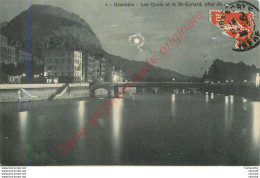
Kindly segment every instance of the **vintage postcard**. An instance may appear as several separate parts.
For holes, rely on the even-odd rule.
[[[0,166],[68,166],[109,165],[188,166],[260,166],[260,75],[259,20],[259,1],[255,0],[201,0],[195,1],[167,0],[20,0],[0,0]]]

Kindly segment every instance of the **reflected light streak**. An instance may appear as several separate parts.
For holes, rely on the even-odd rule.
[[[85,110],[85,102],[87,101],[79,101],[78,104],[78,113],[79,127],[80,127],[84,126],[85,122],[84,124]]]
[[[206,102],[208,105],[209,97],[206,93]]]
[[[225,96],[225,129],[228,134],[229,129],[230,131],[231,125],[232,115],[233,113],[231,111],[230,102],[229,102],[230,100],[229,96]]]
[[[242,99],[243,103],[243,110],[245,110],[246,112],[247,108],[247,103],[248,105],[247,100],[246,98],[245,100],[244,96]]]
[[[234,99],[234,96],[232,95],[230,95],[230,103],[233,103]]]
[[[113,106],[113,110],[112,113],[113,113],[112,117],[113,121],[113,147],[114,159],[116,163],[119,163],[120,159],[120,155],[121,149],[120,150],[121,140],[121,125],[122,113],[123,103],[123,99],[119,99]]]
[[[171,114],[173,118],[173,122],[176,123],[177,122],[176,113],[176,103],[175,105],[176,99],[176,95],[174,94],[172,94],[172,95],[171,99],[172,97],[171,105]]]
[[[234,96],[232,95],[230,95],[230,111],[228,112],[230,112],[229,116],[230,118],[230,122],[232,122],[233,118],[233,113],[234,115],[233,111],[234,103],[233,104],[234,98]]]
[[[253,120],[252,124],[254,125],[252,125],[253,131],[253,138],[255,146],[257,146],[258,147],[260,143],[260,112],[259,107],[260,109],[260,103],[258,102],[252,102],[253,114]]]
[[[214,99],[214,93],[211,93],[211,99]]]
[[[27,143],[28,137],[27,135],[28,131],[28,123],[29,125],[28,121],[29,117],[28,115],[28,111],[22,111],[24,112],[19,112],[18,115],[20,127],[20,139],[22,144],[23,144]]]
[[[172,94],[172,98],[171,96],[172,101],[175,101],[175,96],[176,98],[175,94]]]
[[[229,100],[228,96],[225,96],[225,106],[228,104]]]

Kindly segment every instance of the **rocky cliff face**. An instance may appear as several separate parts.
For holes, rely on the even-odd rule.
[[[9,41],[18,40],[26,49],[30,44],[30,51],[34,51],[41,52],[45,48],[47,44],[51,47],[55,48],[58,47],[65,47],[69,50],[83,49],[88,50],[98,50],[102,49],[101,44],[93,31],[89,25],[82,19],[76,14],[67,12],[61,8],[44,5],[32,5],[28,11],[24,11],[9,22],[6,26],[2,28],[2,33],[9,37]]]

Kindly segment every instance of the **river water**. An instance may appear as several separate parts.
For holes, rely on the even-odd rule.
[[[251,101],[240,97],[233,96],[196,94],[148,93],[146,94],[137,94],[125,97],[113,105],[108,117],[100,118],[94,127],[88,126],[88,119],[92,117],[98,108],[104,104],[104,98],[48,101],[40,101],[28,103],[8,103],[0,104],[0,132],[1,136],[0,153],[0,165],[259,165],[260,133],[260,102]],[[74,140],[64,157],[57,152],[57,145],[62,144],[60,151],[65,153],[66,143],[74,135]],[[86,127],[87,135],[79,135],[79,127]],[[73,132],[78,132],[80,139]]]

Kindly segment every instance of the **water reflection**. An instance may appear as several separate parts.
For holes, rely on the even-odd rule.
[[[113,129],[112,133],[113,137],[113,156],[115,163],[116,164],[120,164],[121,145],[121,124],[123,104],[123,99],[120,99],[118,102],[113,105],[112,114]]]
[[[247,102],[247,98],[246,100],[243,96],[242,100],[243,102],[243,110],[246,111],[247,111],[247,107],[248,103]]]
[[[178,94],[178,92],[179,94],[178,89],[174,89],[173,92],[174,94]]]
[[[214,93],[211,93],[211,99],[214,99]]]
[[[19,129],[20,143],[24,144],[28,142],[28,128],[29,124],[28,122],[29,118],[28,111],[23,111],[25,112],[19,112],[18,114],[19,124],[20,128]]]
[[[225,126],[226,132],[230,131],[231,125],[233,118],[233,96],[225,96]]]
[[[206,98],[206,103],[208,104],[209,99],[208,94],[208,93],[207,91],[205,96]]]
[[[252,102],[253,116],[252,128],[254,145],[256,147],[258,147],[260,143],[260,116],[260,103],[258,102]]]
[[[173,117],[173,122],[176,123],[177,121],[177,119],[176,114],[177,116],[176,111],[176,94],[172,94],[171,99],[171,114]]]
[[[138,164],[145,165],[254,165],[259,164],[260,124],[259,102],[254,102],[235,96],[214,95],[214,100],[211,100],[211,93],[206,94],[182,94],[180,89],[180,94],[160,93],[152,94],[127,96],[113,104],[109,117],[99,119],[100,126],[95,127],[69,151],[68,157],[61,157],[57,152],[57,145],[66,142],[72,135],[73,129],[87,125],[88,113],[92,115],[97,109],[109,100],[103,98],[83,101],[59,101],[51,102],[47,101],[31,102],[31,112],[15,112],[9,108],[18,107],[18,103],[2,106],[0,120],[1,135],[5,138],[0,151],[0,159],[4,165],[27,165],[29,146],[29,115],[32,119],[31,152],[33,165],[116,165],[120,164],[127,165],[134,165]],[[160,118],[166,118],[165,122]],[[161,137],[164,133],[167,137]],[[162,159],[164,152],[166,157]],[[20,109],[24,111],[25,106]]]
[[[78,104],[78,112],[77,116],[78,114],[79,127],[81,127],[85,125],[85,115],[86,117],[85,109],[85,105],[86,101],[79,101]]]
[[[234,96],[232,95],[228,96],[230,97],[230,103],[233,103],[234,101]]]
[[[176,101],[175,100],[176,95],[174,94],[172,94],[171,97],[172,101]]]
[[[225,96],[225,106],[227,106],[229,101],[229,96]]]

